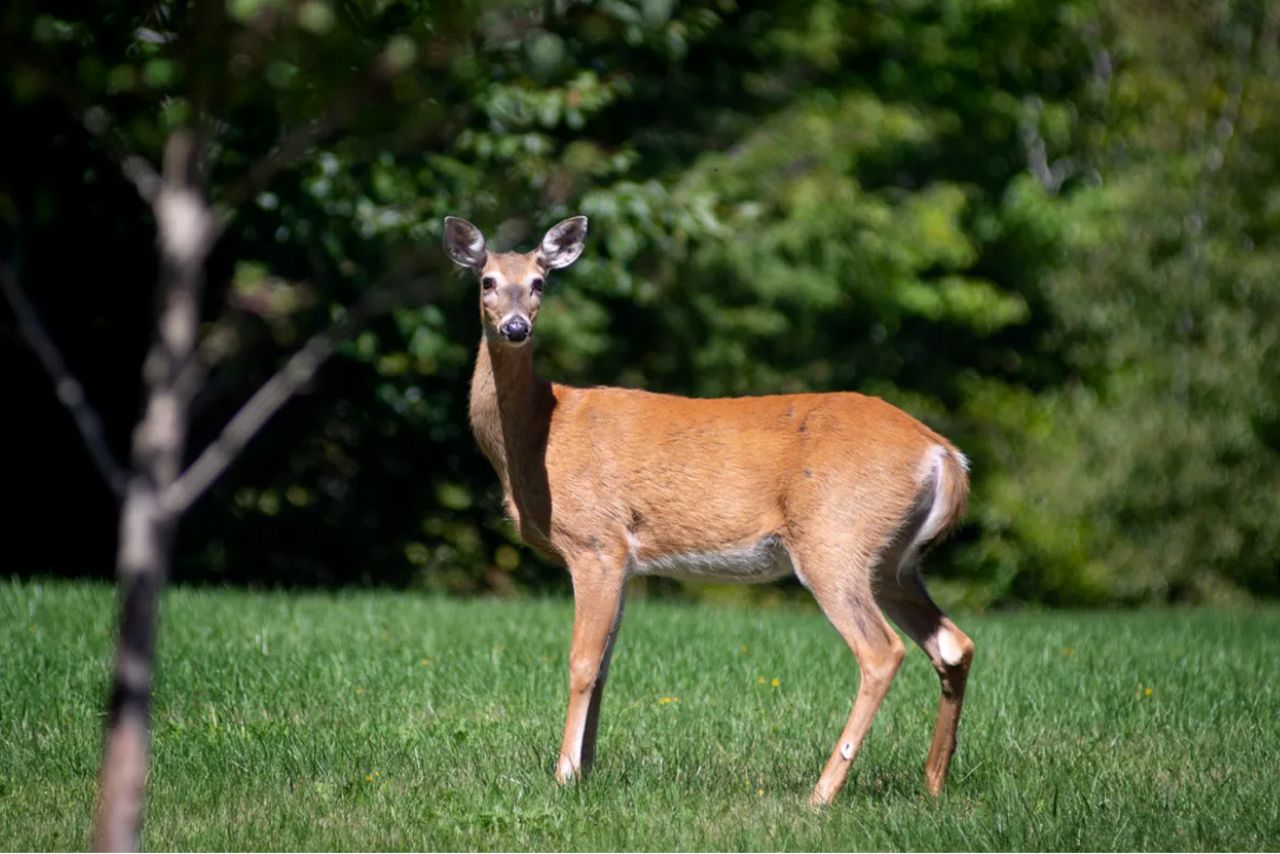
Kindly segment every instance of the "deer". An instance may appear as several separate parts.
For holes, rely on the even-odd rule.
[[[906,654],[893,622],[925,652],[940,678],[942,695],[924,772],[928,793],[940,795],[953,756],[974,644],[930,599],[919,568],[922,553],[956,526],[964,512],[969,485],[967,458],[950,442],[905,412],[874,396],[837,392],[699,399],[616,387],[577,388],[543,379],[534,370],[532,342],[549,275],[576,262],[584,251],[589,220],[578,215],[552,226],[532,252],[495,252],[475,224],[453,216],[444,219],[443,242],[447,257],[478,279],[482,333],[470,389],[469,418],[474,437],[501,481],[505,509],[526,545],[568,571],[573,585],[574,615],[568,662],[569,701],[554,779],[563,785],[582,779],[593,766],[603,692],[623,612],[624,589],[631,575],[757,583],[793,575],[810,591],[823,613],[854,654],[860,676],[851,712],[810,796],[813,807],[832,803]]]

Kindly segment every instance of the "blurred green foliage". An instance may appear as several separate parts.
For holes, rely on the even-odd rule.
[[[975,461],[971,523],[930,561],[951,595],[976,604],[1032,599],[1059,605],[1280,594],[1280,290],[1278,10],[1264,3],[830,1],[350,2],[260,0],[59,7],[19,0],[1,12],[8,121],[29,152],[54,144],[46,169],[28,170],[11,157],[0,201],[4,249],[33,283],[70,278],[62,297],[86,291],[65,252],[72,222],[112,236],[101,248],[133,300],[97,306],[98,327],[118,334],[139,327],[122,313],[147,304],[151,223],[112,161],[115,146],[155,159],[170,128],[192,123],[209,134],[208,191],[232,218],[212,266],[206,353],[214,378],[196,430],[205,436],[307,335],[366,290],[415,274],[440,281],[431,303],[404,307],[353,340],[315,389],[262,437],[183,529],[180,577],[285,584],[371,582],[505,593],[564,581],[523,549],[501,517],[495,480],[466,430],[465,400],[478,327],[473,283],[452,273],[438,247],[444,214],[473,219],[499,248],[529,246],[551,222],[578,212],[592,218],[588,254],[553,283],[540,323],[539,370],[564,382],[617,384],[699,395],[856,389],[886,397],[952,437]],[[104,390],[134,382],[136,362],[104,381]]]

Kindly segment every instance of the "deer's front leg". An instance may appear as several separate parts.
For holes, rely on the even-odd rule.
[[[570,567],[574,585],[575,619],[569,659],[570,687],[565,729],[555,776],[558,782],[566,784],[586,773],[593,762],[601,701],[611,655],[621,617],[625,575],[621,562],[606,561],[594,556],[587,560],[571,562]]]

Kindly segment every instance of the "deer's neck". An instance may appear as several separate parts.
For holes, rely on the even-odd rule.
[[[472,381],[470,403],[470,419],[475,437],[501,479],[505,492],[509,497],[520,490],[521,485],[531,480],[524,468],[539,467],[543,463],[553,400],[550,383],[538,377],[533,369],[532,344],[517,348],[506,347],[486,339],[481,342]]]

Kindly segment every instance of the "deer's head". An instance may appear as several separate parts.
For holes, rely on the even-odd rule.
[[[548,231],[537,248],[527,253],[511,252],[501,253],[489,252],[483,233],[471,223],[458,217],[446,217],[444,223],[444,247],[450,258],[460,266],[474,271],[480,285],[481,313],[486,339],[510,346],[523,346],[531,337],[547,278],[551,271],[569,266],[582,254],[587,230],[587,217],[579,216],[562,221]]]

